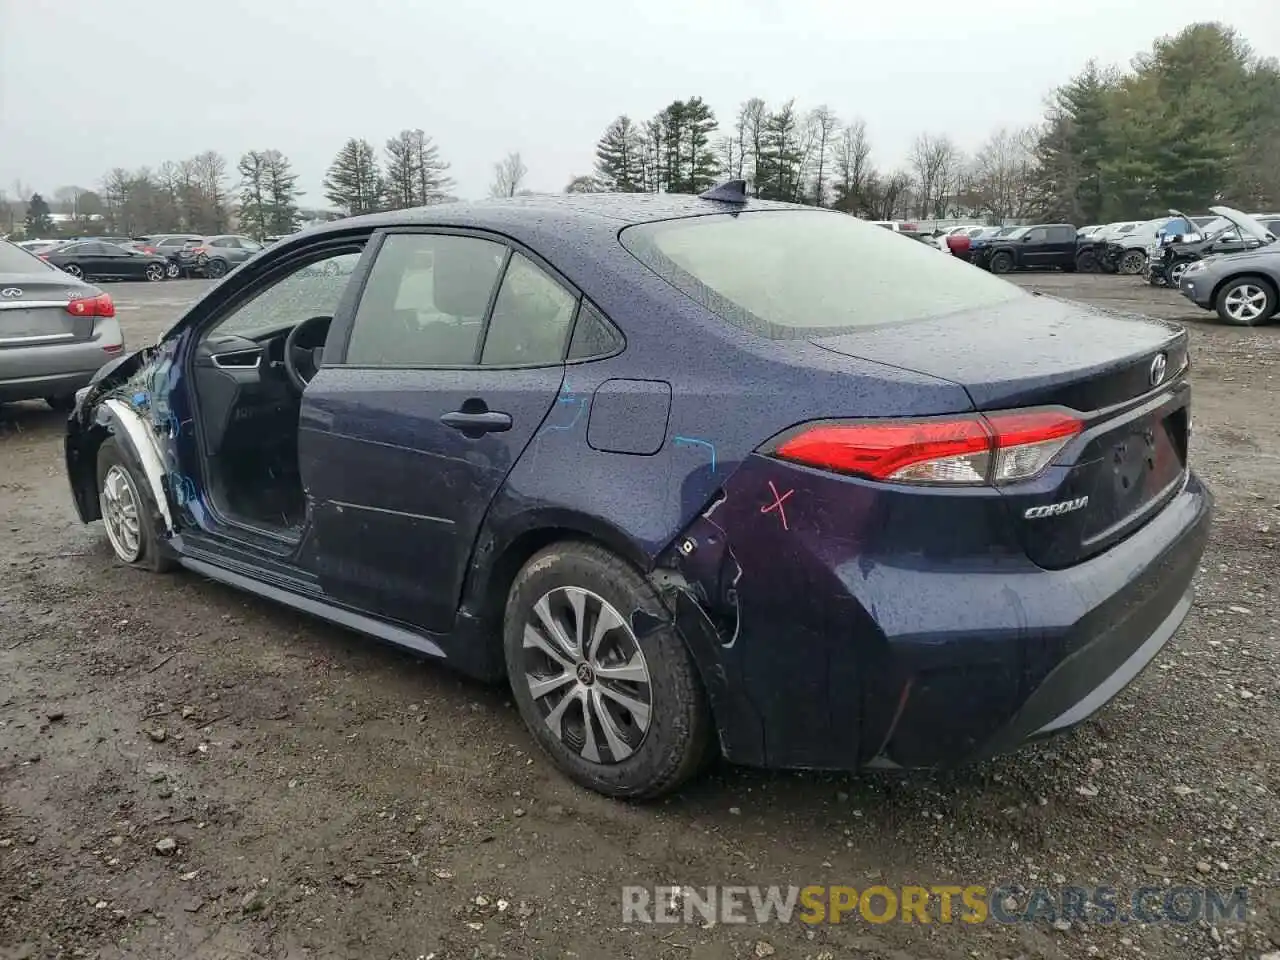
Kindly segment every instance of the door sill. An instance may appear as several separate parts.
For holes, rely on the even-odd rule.
[[[299,570],[300,576],[282,575],[282,571],[266,569],[232,561],[234,568],[223,558],[187,544],[179,560],[182,566],[207,578],[277,602],[344,627],[433,658],[448,659],[443,648],[430,636],[387,623],[335,604],[325,598],[317,583]]]

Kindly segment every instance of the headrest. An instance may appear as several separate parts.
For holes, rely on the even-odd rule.
[[[434,305],[439,312],[456,317],[478,318],[484,315],[496,277],[495,246],[489,242],[460,238],[449,238],[435,249],[432,276]]]

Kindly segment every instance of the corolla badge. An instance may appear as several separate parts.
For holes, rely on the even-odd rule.
[[[1149,379],[1151,386],[1156,387],[1164,380],[1167,367],[1167,356],[1163,353],[1159,353],[1152,361],[1149,371]]]
[[[1024,513],[1024,519],[1034,519],[1060,515],[1079,510],[1085,507],[1089,501],[1088,495],[1057,503],[1029,508]]]
[[[0,297],[11,298],[16,298],[22,296],[23,292],[22,289],[14,287],[8,287],[0,290]]]

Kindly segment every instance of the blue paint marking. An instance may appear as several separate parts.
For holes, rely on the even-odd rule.
[[[148,393],[144,391],[139,391],[134,394],[131,399],[133,404],[138,407],[146,407],[149,403],[150,398]]]
[[[690,445],[703,446],[710,450],[710,467],[713,474],[716,472],[716,449],[714,444],[708,441],[696,438],[680,436],[676,436],[672,438],[672,442],[678,445]]]
[[[197,500],[194,482],[189,478],[181,474],[173,473],[169,477],[171,487],[178,505],[182,506]]]

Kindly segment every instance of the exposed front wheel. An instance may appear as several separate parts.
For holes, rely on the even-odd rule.
[[[1218,292],[1215,305],[1218,315],[1225,323],[1242,326],[1254,326],[1264,324],[1277,312],[1276,290],[1257,278],[1248,277],[1230,281]]]
[[[145,479],[137,476],[124,458],[116,439],[112,437],[104,441],[98,451],[97,472],[99,506],[109,542],[118,559],[127,565],[160,573],[173,567],[171,559],[163,553],[153,523],[149,498],[144,492]]]
[[[1136,275],[1141,273],[1146,262],[1146,256],[1141,250],[1129,250],[1124,253],[1119,264],[1119,273],[1126,275]]]
[[[166,277],[167,268],[163,264],[157,263],[149,263],[144,270],[144,275],[147,281],[152,282],[158,282],[163,281]]]
[[[169,279],[176,279],[180,274],[180,269],[177,263],[173,261],[168,261],[166,265],[166,277]]]
[[[624,561],[597,545],[568,542],[551,546],[534,556],[517,576],[509,594],[504,625],[505,658],[512,690],[522,717],[539,744],[563,772],[583,786],[618,799],[648,799],[671,792],[698,770],[712,745],[713,723],[693,660],[651,585]],[[638,631],[633,615],[638,612],[651,628]]]
[[[1184,260],[1173,263],[1168,270],[1168,285],[1174,289],[1178,289],[1180,285],[1180,281],[1191,261]]]
[[[1003,274],[1010,272],[1014,265],[1013,258],[1008,252],[998,252],[991,257],[990,264],[990,269],[992,273]]]

